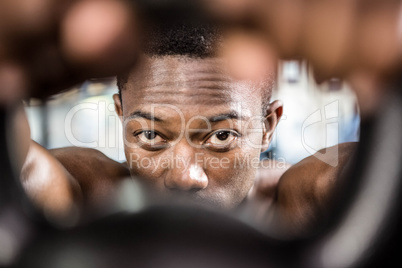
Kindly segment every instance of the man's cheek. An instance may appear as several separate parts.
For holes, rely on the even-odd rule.
[[[253,149],[248,151],[243,151],[237,154],[236,155],[232,163],[233,167],[232,168],[232,172],[236,179],[232,182],[235,186],[234,189],[239,193],[243,193],[248,191],[251,187],[254,181],[255,177],[256,171],[259,167],[260,164],[259,153],[255,153]]]
[[[131,170],[139,169],[140,165],[140,161],[141,157],[138,153],[132,152],[128,152],[130,153],[126,153],[126,157],[127,163],[129,167],[130,171]]]
[[[208,175],[208,177],[215,178],[217,179],[212,179],[218,184],[224,183],[232,179],[233,175],[233,164],[234,160],[232,156],[233,155],[225,156],[206,155],[196,159],[195,163],[204,169]]]

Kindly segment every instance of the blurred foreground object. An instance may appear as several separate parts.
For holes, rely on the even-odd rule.
[[[185,14],[190,18],[203,11],[196,3],[204,2],[220,21],[229,22],[230,28],[227,48],[224,53],[233,58],[235,73],[253,78],[264,73],[264,63],[277,56],[283,58],[306,58],[313,65],[318,81],[338,77],[350,79],[355,85],[363,115],[372,113],[376,107],[376,101],[382,92],[377,85],[386,82],[398,72],[401,61],[401,5],[399,0],[313,1],[218,0],[214,1],[207,0],[188,3],[184,1],[154,1],[90,0],[81,1],[67,0],[60,1],[37,0],[28,2],[24,1],[1,1],[0,6],[0,69],[1,99],[4,105],[8,100],[30,96],[48,96],[89,77],[114,75],[135,63],[141,37],[138,17],[154,16],[152,19],[162,16],[175,19],[174,10],[181,16]],[[255,64],[238,64],[245,61]]]
[[[340,1],[335,0],[323,1],[309,1],[301,0],[297,1],[235,0],[226,0],[210,1],[206,0],[211,10],[233,29],[227,32],[229,36],[236,37],[234,42],[229,38],[228,45],[231,49],[225,50],[224,54],[235,62],[250,58],[264,59],[269,52],[273,51],[281,58],[306,58],[312,65],[318,82],[335,77],[343,77],[350,81],[357,95],[363,117],[373,113],[378,107],[378,99],[382,97],[384,89],[389,87],[383,85],[397,77],[400,70],[402,56],[401,29],[401,1],[396,0]],[[249,64],[236,64],[236,74],[242,77],[249,76],[252,80],[256,74],[250,75]],[[249,40],[259,40],[260,48],[256,49],[256,43]]]
[[[14,1],[4,0],[0,4],[0,105],[9,104],[25,97],[47,97],[69,87],[90,77],[110,76],[132,65],[135,61],[138,53],[137,26],[135,8],[127,1],[121,0],[92,0],[78,1],[70,0],[56,1],[46,0],[24,1]]]
[[[389,71],[400,62],[402,50],[400,48],[401,31],[400,27],[401,13],[400,1],[396,0],[383,1],[379,0],[338,1],[334,0],[324,1],[313,1],[301,0],[297,1],[235,0],[221,0],[208,2],[210,9],[224,19],[246,26],[260,30],[277,51],[281,57],[289,58],[302,56],[307,58],[316,67],[321,74],[333,76],[346,73],[355,69],[365,69],[380,73]]]

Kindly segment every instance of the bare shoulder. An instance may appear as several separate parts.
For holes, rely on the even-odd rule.
[[[243,204],[249,216],[254,220],[260,223],[265,222],[265,220],[267,213],[272,210],[272,206],[275,196],[278,183],[281,177],[291,165],[285,162],[269,159],[260,161],[260,166],[257,171],[255,180],[253,186],[249,192],[247,198]]]
[[[103,153],[95,149],[90,148],[74,147],[65,147],[63,148],[51,149],[50,153],[62,163],[72,167],[76,165],[80,169],[85,169],[89,168],[89,164],[93,167],[98,167],[102,169],[102,171],[107,171],[107,175],[111,175],[114,177],[130,175],[127,166],[123,163],[118,162],[108,157]],[[92,167],[91,170],[95,171]]]
[[[317,205],[324,204],[320,201],[324,201],[331,190],[333,185],[336,181],[339,174],[343,169],[355,150],[357,143],[343,143],[319,151],[315,154],[306,158],[294,165],[284,173],[280,180],[278,187],[278,198],[282,198],[282,200],[290,202],[292,201],[301,204],[298,199],[303,199],[306,201],[314,201]]]
[[[287,225],[296,232],[304,232],[314,228],[315,224],[320,221],[325,217],[327,209],[331,200],[332,194],[337,184],[339,175],[345,167],[355,150],[357,143],[345,143],[320,150],[315,154],[304,159],[287,170],[282,176],[279,181],[275,201],[280,222]]]
[[[76,207],[80,205],[82,198],[82,193],[79,185],[71,175],[56,158],[55,158],[44,148],[35,142],[31,141],[25,162],[21,170],[20,177],[21,182],[27,194],[38,207],[44,211],[47,216],[56,217],[68,215]]]
[[[64,148],[53,149],[49,151],[69,172],[77,181],[80,185],[85,199],[90,202],[95,202],[98,200],[108,196],[114,190],[116,183],[130,176],[130,173],[127,167],[124,163],[120,163],[111,159],[101,152],[97,150],[89,148],[73,147],[66,147]]]

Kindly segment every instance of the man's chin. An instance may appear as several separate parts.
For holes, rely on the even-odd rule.
[[[168,201],[174,204],[180,205],[200,207],[202,208],[225,211],[233,209],[237,207],[240,202],[232,202],[226,199],[220,195],[208,195],[200,191],[199,192],[187,193],[169,193],[166,197]]]
[[[158,189],[149,185],[142,183],[142,190],[145,191],[147,196],[148,196],[152,203],[193,206],[208,208],[211,208],[215,210],[230,210],[235,208],[241,203],[244,198],[238,198],[239,194],[235,195],[237,198],[233,198],[233,194],[231,195],[223,191],[207,191],[206,189],[202,190],[194,191],[183,191],[175,189]]]

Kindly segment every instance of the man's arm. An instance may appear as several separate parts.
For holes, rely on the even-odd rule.
[[[83,206],[99,205],[104,200],[106,200],[115,189],[117,182],[126,177],[130,176],[128,168],[124,165],[109,158],[101,152],[93,149],[73,147],[47,150],[32,140],[25,162],[21,170],[20,179],[23,186],[27,194],[39,208],[43,210],[45,214],[51,217],[63,217]]]
[[[130,177],[129,169],[123,164],[115,161],[109,158],[101,152],[95,149],[75,147],[67,147],[65,148],[53,149],[49,151],[68,171],[80,185],[83,195],[85,204],[97,204],[108,198],[113,193],[118,182],[125,178]]]
[[[46,216],[53,218],[62,218],[66,217],[80,207],[82,199],[82,192],[80,186],[70,173],[48,151],[35,142],[31,141],[26,158],[21,170],[20,177],[21,183],[27,194],[40,209],[44,212]]]

